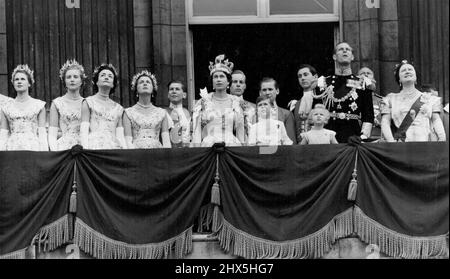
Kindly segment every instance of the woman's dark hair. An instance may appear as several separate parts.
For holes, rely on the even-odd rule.
[[[394,76],[395,80],[400,87],[401,89],[402,87],[402,86],[400,82],[399,72],[400,72],[401,67],[408,64],[414,67],[414,64],[406,60],[402,60],[401,63],[397,64],[395,67],[394,72]]]
[[[108,70],[112,72],[114,76],[113,84],[113,88],[111,89],[110,94],[114,94],[115,92],[115,90],[118,85],[119,80],[118,73],[114,66],[111,64],[102,64],[101,66],[97,67],[94,71],[92,79],[93,85],[93,92],[96,93],[99,91],[97,84],[99,77],[100,73],[104,70]]]
[[[137,77],[136,82],[136,84],[133,89],[132,87],[132,92],[135,97],[134,96],[136,104],[139,100],[139,97],[137,91],[137,86],[141,78],[146,77],[150,78],[152,85],[153,89],[151,99],[152,104],[154,104],[156,103],[156,99],[158,92],[157,88],[157,84],[155,84],[156,81],[150,76],[144,73],[142,73]]]

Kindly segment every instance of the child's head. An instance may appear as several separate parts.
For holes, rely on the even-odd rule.
[[[270,117],[270,111],[272,107],[272,103],[270,97],[266,95],[261,95],[263,96],[259,96],[256,100],[256,104],[257,112],[259,118],[267,118],[269,115]]]
[[[316,124],[321,124],[326,125],[328,122],[330,117],[330,113],[329,112],[323,104],[317,104],[311,111],[308,119],[311,123]]]

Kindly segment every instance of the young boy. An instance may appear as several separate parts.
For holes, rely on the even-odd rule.
[[[288,137],[284,123],[278,120],[271,119],[271,111],[273,106],[269,97],[265,95],[261,95],[263,96],[258,97],[256,101],[257,114],[256,115],[256,123],[251,126],[249,132],[248,145],[267,146],[292,145],[293,141]]]

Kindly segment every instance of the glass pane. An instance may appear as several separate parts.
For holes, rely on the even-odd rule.
[[[193,16],[234,16],[257,15],[257,0],[197,0],[193,0]]]
[[[301,14],[324,14],[333,13],[334,0],[270,0],[270,15],[278,15]]]

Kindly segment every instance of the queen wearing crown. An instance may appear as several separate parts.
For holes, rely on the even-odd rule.
[[[221,55],[216,58],[214,63],[210,62],[209,70],[214,92],[211,93],[201,92],[201,98],[194,107],[193,120],[193,146],[210,147],[217,143],[224,142],[229,146],[241,146],[244,141],[244,119],[241,107],[241,101],[238,97],[228,94],[227,90],[231,80],[231,75],[234,65],[233,63],[225,59],[225,55]]]
[[[96,94],[85,99],[82,104],[82,122],[80,128],[80,139],[83,147],[89,149],[121,149],[126,148],[126,144],[124,136],[124,130],[122,122],[122,118],[124,110],[122,106],[111,99],[109,94],[113,94],[118,84],[119,77],[117,71],[113,65],[109,64],[103,64],[94,70],[93,77],[93,91]]]
[[[136,94],[138,100],[135,106],[126,109],[123,119],[126,140],[128,148],[135,149],[171,148],[171,143],[169,133],[168,115],[164,109],[153,106],[152,101],[156,96],[158,85],[155,76],[150,72],[145,70],[135,75],[132,80],[131,88],[132,92]],[[160,140],[162,138],[162,144]]]
[[[62,67],[60,71],[60,78],[66,90],[64,95],[53,100],[50,111],[49,135],[48,138],[49,146],[51,151],[59,151],[71,149],[72,147],[81,143],[80,139],[81,109],[83,98],[80,94],[80,91],[84,84],[86,77],[84,67],[74,60],[68,60]],[[59,129],[61,132],[61,137],[57,139]]]
[[[13,71],[11,81],[17,94],[15,101],[7,102],[2,108],[0,139],[0,149],[11,151],[48,151],[47,133],[45,128],[46,118],[45,102],[34,98],[29,95],[31,86],[34,84],[33,72],[28,65],[19,65]]]

